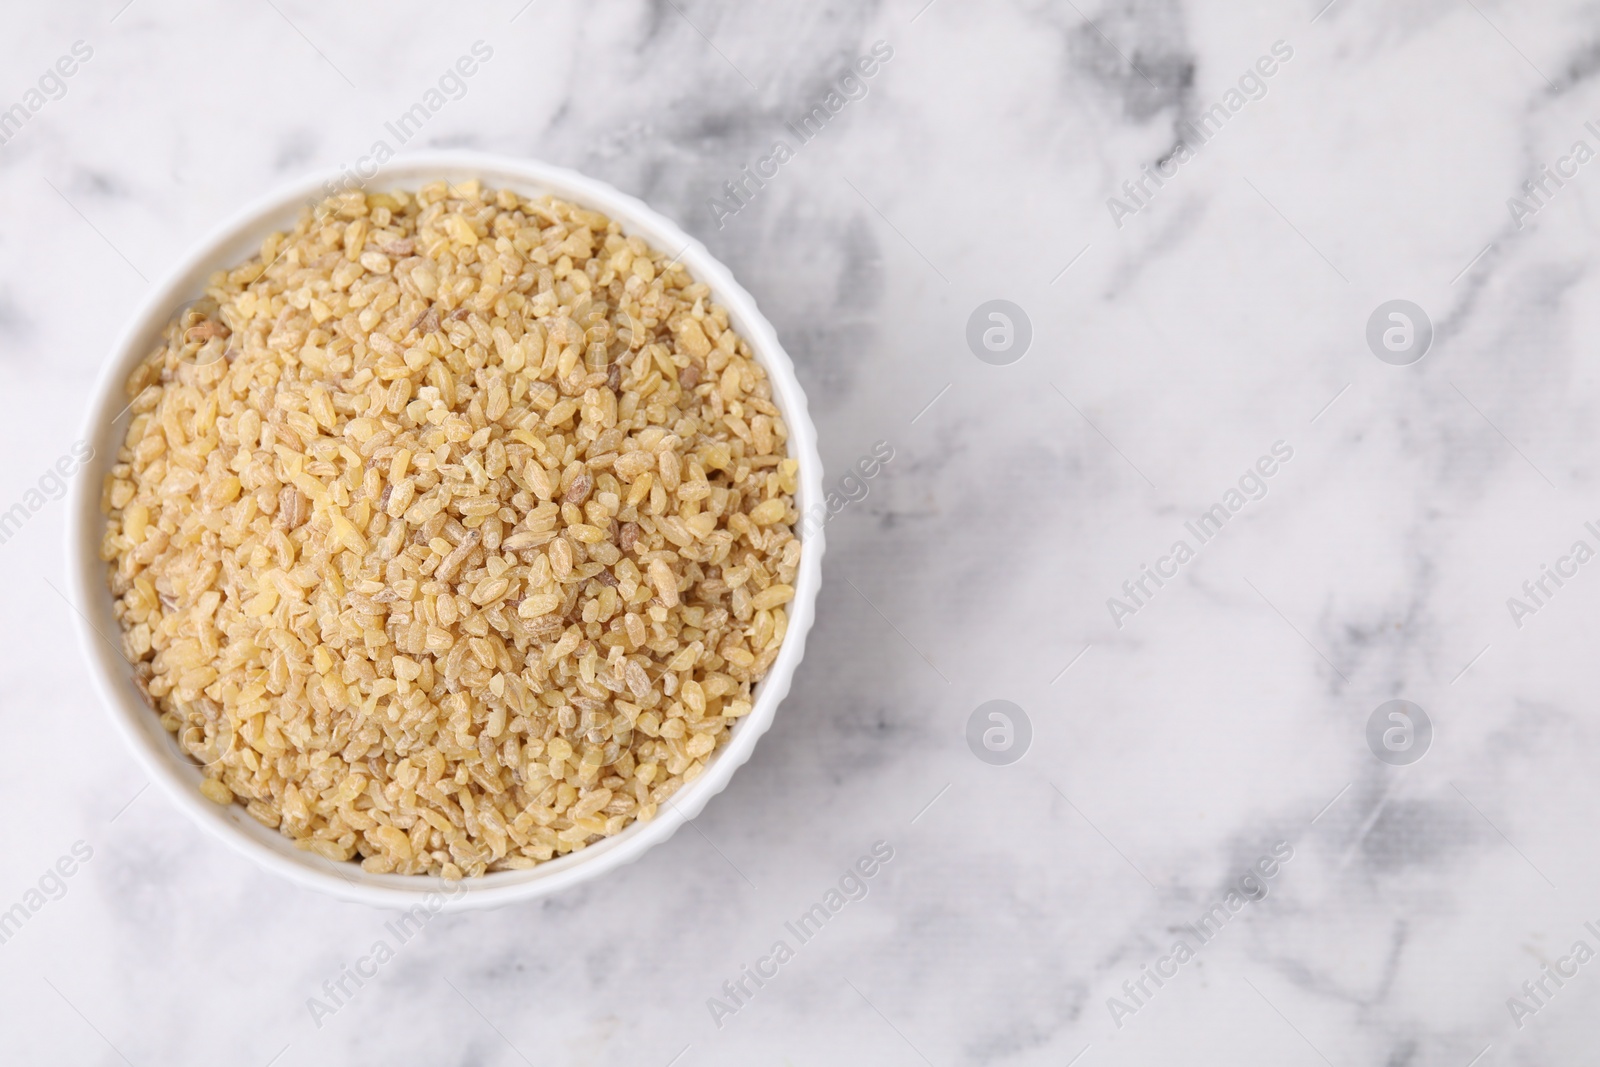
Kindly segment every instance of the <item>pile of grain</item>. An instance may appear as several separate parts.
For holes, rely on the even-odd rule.
[[[438,182],[415,193],[342,194],[305,213],[292,233],[271,235],[250,262],[217,275],[130,378],[131,423],[104,489],[106,559],[126,656],[163,723],[205,768],[202,789],[332,860],[360,859],[367,871],[469,876],[536,865],[647,819],[714,756],[783,642],[802,544],[793,536],[797,467],[766,375],[703,283],[604,216],[562,201]]]

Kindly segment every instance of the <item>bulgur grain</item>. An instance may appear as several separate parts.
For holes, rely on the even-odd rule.
[[[127,382],[132,418],[101,500],[108,518],[102,547],[126,653],[157,714],[203,768],[202,794],[221,805],[235,803],[309,850],[374,871],[459,877],[532,866],[649,819],[725,742],[783,641],[800,553],[792,528],[798,466],[764,372],[703,283],[607,217],[569,203],[484,189],[476,181],[385,193],[341,193],[266,240],[251,261],[216,275]]]

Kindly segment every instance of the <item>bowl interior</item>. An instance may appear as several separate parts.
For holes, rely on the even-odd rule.
[[[681,789],[650,823],[635,823],[617,835],[526,871],[494,872],[453,886],[433,877],[366,873],[354,862],[339,864],[298,848],[277,831],[261,825],[236,804],[223,808],[204,799],[198,790],[202,775],[143,699],[120,652],[120,638],[99,550],[104,519],[99,508],[102,482],[113,463],[129,421],[123,384],[131,370],[152,348],[177,309],[200,294],[211,273],[249,260],[270,232],[291,228],[307,203],[321,199],[332,176],[323,173],[287,186],[240,212],[195,249],[144,301],[103,372],[83,435],[95,453],[77,479],[71,507],[68,570],[82,624],[80,630],[95,681],[116,722],[149,774],[200,824],[259,863],[300,884],[366,903],[403,906],[482,907],[544,895],[626,863],[672,834],[724,786],[770,724],[802,655],[818,589],[823,541],[820,527],[801,534],[805,545],[788,630],[777,660],[755,690],[754,710],[731,728],[730,738],[698,779]],[[766,371],[790,434],[790,454],[800,462],[797,504],[803,515],[821,503],[821,465],[812,424],[790,360],[752,299],[704,246],[640,202],[604,184],[569,171],[531,162],[453,152],[416,154],[394,162],[364,186],[366,190],[414,189],[431,181],[480,179],[485,185],[529,195],[549,194],[597,210],[620,222],[625,232],[682,261],[696,280],[707,283]]]

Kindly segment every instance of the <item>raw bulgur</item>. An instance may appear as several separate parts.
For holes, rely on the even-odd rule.
[[[765,373],[704,284],[605,216],[559,200],[436,182],[413,194],[346,192],[304,213],[292,232],[271,234],[251,261],[216,276],[128,380],[131,422],[103,492],[105,558],[125,653],[160,720],[203,767],[202,794],[221,804],[236,802],[307,849],[375,871],[460,876],[531,866],[622,831],[696,777],[742,715],[783,641],[801,547],[793,532],[797,467]]]

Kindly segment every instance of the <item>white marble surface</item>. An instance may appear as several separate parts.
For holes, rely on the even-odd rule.
[[[1595,626],[1600,564],[1587,564],[1518,629],[1505,602],[1600,520],[1596,303],[1600,162],[1586,166],[1519,230],[1506,201],[1600,120],[1600,15],[1569,0],[1336,0],[1260,3],[1215,0],[741,5],[718,0],[350,5],[116,0],[14,9],[0,38],[0,108],[81,39],[94,55],[0,152],[0,388],[10,401],[0,507],[19,501],[76,438],[90,381],[142,291],[225,214],[295,174],[354,160],[477,39],[495,54],[413,142],[542,157],[611,181],[677,219],[732,265],[778,327],[808,389],[832,480],[881,438],[897,452],[866,498],[835,519],[810,653],[770,735],[692,829],[602,883],[544,903],[437,919],[319,1028],[306,1005],[395,918],[290,888],[202,837],[143,780],[91,694],[61,596],[62,506],[47,500],[0,552],[8,604],[0,704],[7,827],[0,909],[19,901],[80,840],[93,855],[0,950],[0,1060],[84,1064],[1068,1064],[1540,1065],[1594,1063],[1600,962],[1587,963],[1518,1028],[1506,1001],[1600,922]],[[830,79],[881,39],[894,58],[720,230],[705,202],[827,93]],[[1120,630],[1105,604],[1279,440],[1294,458]],[[880,839],[895,858],[720,1029],[706,1006]],[[1281,39],[1294,54],[1144,208],[1115,227],[1106,204]],[[1294,855],[1194,959],[1127,1015],[1107,1006],[1279,841]],[[1438,328],[1432,351],[1412,367],[1380,363],[1362,337],[1372,309],[1399,296],[1421,304]],[[1427,757],[1405,768],[1378,762],[1363,736],[1372,709],[1394,696],[1420,703],[1437,728]],[[1024,307],[1035,336],[1021,362],[991,367],[967,350],[967,316],[993,297]],[[972,709],[994,698],[1025,708],[1035,736],[1020,763],[986,766],[963,740]]]

